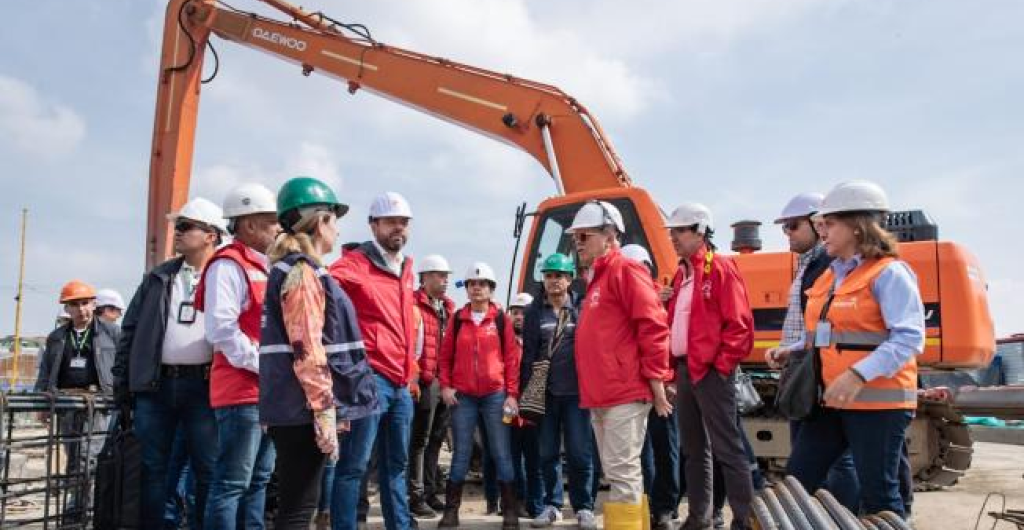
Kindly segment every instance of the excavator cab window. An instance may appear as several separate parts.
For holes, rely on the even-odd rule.
[[[538,232],[533,239],[533,247],[527,250],[526,269],[528,273],[524,275],[523,291],[537,295],[542,291],[543,276],[540,269],[545,258],[554,253],[563,253],[576,259],[575,248],[570,235],[564,231],[571,225],[576,213],[585,202],[580,202],[554,208],[538,213],[533,225]],[[642,227],[633,202],[626,198],[604,199],[617,207],[621,213],[626,227],[626,231],[622,236],[621,245],[638,244],[650,250],[650,246]],[[582,283],[578,279],[572,283],[574,290],[581,291]]]

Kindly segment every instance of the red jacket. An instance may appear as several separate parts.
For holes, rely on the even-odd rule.
[[[624,257],[617,249],[593,262],[592,276],[583,299],[576,334],[575,350],[581,402],[581,406],[588,408],[607,407],[638,401],[652,401],[649,379],[666,379],[669,368],[669,330],[665,311],[659,300],[648,270],[641,264]]]
[[[754,324],[745,283],[733,260],[715,253],[712,258],[710,275],[706,274],[706,247],[702,247],[689,259],[694,275],[694,285],[687,344],[687,365],[691,381],[696,384],[713,368],[725,376],[730,375],[753,348]],[[676,296],[669,298],[667,306],[670,328],[675,314]],[[677,270],[672,282],[673,290],[677,293],[683,279],[683,270]]]
[[[423,349],[419,359],[419,379],[425,385],[430,385],[437,376],[439,351],[441,346],[445,328],[455,311],[454,301],[445,295],[441,300],[446,318],[443,323],[428,294],[421,288],[414,293],[416,303],[420,310],[424,329]]]
[[[480,397],[504,390],[507,396],[519,397],[519,373],[521,357],[521,347],[515,335],[510,315],[504,315],[504,337],[499,337],[496,319],[500,309],[492,302],[487,313],[479,326],[473,322],[469,304],[460,309],[450,321],[445,332],[440,354],[439,375],[442,387],[455,389],[461,393],[476,397]],[[454,337],[454,327],[456,320],[461,320],[458,337]]]
[[[413,312],[414,302],[413,292],[412,260],[407,257],[402,265],[400,278],[388,269],[380,252],[372,242],[367,242],[354,249],[346,252],[330,267],[331,276],[335,278],[350,298],[355,308],[369,363],[375,371],[396,385],[406,386],[412,378],[415,364],[415,352],[416,332]]]

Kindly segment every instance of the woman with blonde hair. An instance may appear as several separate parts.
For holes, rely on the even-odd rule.
[[[820,357],[821,379],[824,385],[823,406],[817,414],[805,420],[796,438],[787,469],[811,492],[821,486],[834,462],[850,449],[860,486],[861,511],[868,514],[889,511],[906,517],[898,476],[906,429],[917,406],[917,356],[923,351],[925,340],[924,311],[916,277],[907,264],[898,259],[896,238],[881,226],[881,216],[889,209],[885,192],[873,182],[857,181],[839,184],[825,198],[815,220],[827,253],[836,259],[807,292],[805,347],[813,348]]]
[[[338,235],[336,220],[347,212],[348,207],[339,202],[330,188],[319,180],[298,176],[285,183],[277,195],[278,218],[283,231],[268,251],[271,265],[266,294],[260,351],[260,421],[265,425],[276,446],[279,502],[275,528],[309,529],[319,496],[330,492],[320,492],[320,477],[328,460],[338,458],[338,432],[348,430],[349,422],[373,414],[377,408],[376,390],[353,308],[347,295],[323,268],[322,257],[332,251]]]

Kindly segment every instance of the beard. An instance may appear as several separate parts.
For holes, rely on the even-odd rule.
[[[406,237],[402,235],[388,235],[377,241],[385,250],[392,253],[396,253],[402,250],[406,242]]]

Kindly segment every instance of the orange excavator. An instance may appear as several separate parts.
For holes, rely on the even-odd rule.
[[[627,228],[623,243],[637,243],[650,250],[659,282],[667,282],[678,264],[664,226],[664,215],[646,190],[634,185],[596,119],[579,102],[556,87],[382,44],[363,25],[343,23],[320,12],[310,12],[280,0],[260,0],[288,17],[284,22],[239,10],[214,0],[170,0],[167,6],[159,74],[150,175],[146,262],[148,268],[171,255],[171,227],[165,217],[187,201],[205,54],[211,36],[262,51],[295,64],[303,75],[322,73],[345,81],[351,95],[366,90],[520,148],[534,158],[551,174],[557,193],[528,214],[523,204],[515,217],[516,253],[527,217],[533,219],[520,269],[519,288],[527,292],[538,288],[540,261],[553,252],[572,253],[571,240],[563,234],[578,208],[594,198],[614,203],[623,214]],[[918,274],[928,315],[927,345],[919,364],[929,370],[956,370],[985,367],[993,357],[995,342],[982,271],[976,259],[957,243],[929,240],[901,243],[900,252]],[[951,484],[970,465],[971,439],[961,416],[950,404],[925,401],[911,431],[912,462],[920,480],[940,485]],[[763,350],[779,343],[788,290],[795,271],[795,256],[789,252],[761,253],[753,245],[734,244],[739,265],[747,283],[757,326],[756,345],[746,363],[756,368],[763,363]],[[772,467],[782,464],[789,452],[787,422],[764,412],[745,421],[756,451]],[[769,402],[775,379],[759,379],[759,386]]]

